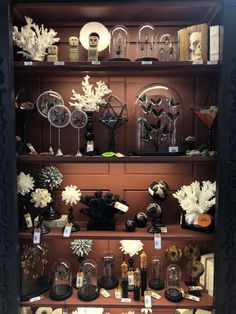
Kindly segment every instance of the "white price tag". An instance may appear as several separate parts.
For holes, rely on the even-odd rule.
[[[208,65],[217,65],[218,63],[218,61],[209,61],[208,59],[207,64]]]
[[[194,65],[203,64],[203,60],[195,60],[191,63]]]
[[[34,297],[30,299],[29,298],[29,302],[35,302],[40,300],[44,298],[44,296],[36,296],[38,297]]]
[[[121,299],[122,296],[121,291],[120,289],[115,289],[115,299]]]
[[[103,288],[100,290],[100,294],[104,297],[106,298],[110,297],[110,293],[106,290]]]
[[[119,158],[125,157],[124,156],[122,153],[118,152],[114,155]]]
[[[154,234],[154,248],[157,249],[161,249],[162,245],[161,244],[161,235],[159,232],[158,234]]]
[[[145,308],[152,308],[152,307],[151,292],[149,291],[145,291],[144,294],[144,304]]]
[[[151,61],[141,61],[141,64],[144,65],[152,65],[153,62]]]
[[[161,233],[167,233],[168,231],[167,227],[165,226],[166,227],[161,227]]]
[[[99,61],[92,61],[92,63],[91,61],[92,65],[100,65],[102,63]]]
[[[197,301],[195,302],[200,302],[200,297],[197,297],[190,294],[184,294],[184,298],[190,300]]]
[[[155,195],[154,194],[154,191],[149,187],[148,191],[151,196]]]
[[[94,151],[94,142],[92,141],[87,141],[87,147],[86,148],[87,152],[90,152]]]
[[[190,291],[202,291],[203,289],[203,287],[199,286],[190,286],[188,287]]]
[[[127,302],[131,302],[131,298],[123,298],[122,297],[121,302],[125,302],[123,303]]]
[[[32,219],[30,213],[25,214],[24,216],[26,223],[26,224],[28,228],[32,228],[33,226]]]
[[[169,153],[172,153],[180,151],[179,150],[178,146],[169,146],[168,151],[169,149]]]
[[[68,224],[66,224],[66,225],[63,232],[63,237],[69,238],[71,234],[72,227],[72,223]]]
[[[83,273],[81,272],[77,272],[76,281],[76,287],[79,288],[83,286]]]
[[[125,213],[129,210],[129,207],[126,205],[122,203],[117,201],[114,206],[115,208],[120,210],[121,211]]]
[[[36,244],[40,244],[41,238],[41,232],[40,228],[36,228],[34,229],[33,238],[33,243]]]
[[[129,286],[133,286],[134,284],[134,275],[132,271],[129,275],[128,273],[128,284]]]
[[[32,61],[24,61],[24,65],[27,66],[31,66],[33,64]]]
[[[54,65],[57,66],[64,66],[65,64],[65,62],[63,61],[54,61]]]
[[[152,291],[151,294],[152,297],[158,300],[161,299],[161,295],[157,294],[157,293]]]

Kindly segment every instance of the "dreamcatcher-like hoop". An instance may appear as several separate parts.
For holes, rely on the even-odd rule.
[[[78,130],[78,145],[77,150],[76,157],[82,156],[81,152],[80,151],[80,129],[84,128],[86,126],[88,119],[87,114],[83,111],[79,109],[76,109],[71,113],[70,120],[71,125]]]

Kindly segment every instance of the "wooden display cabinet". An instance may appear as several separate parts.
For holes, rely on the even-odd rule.
[[[67,207],[62,203],[60,195],[63,188],[70,184],[76,184],[84,194],[89,194],[98,189],[118,193],[129,203],[130,209],[127,214],[116,217],[117,230],[113,232],[109,231],[86,231],[86,217],[79,213],[78,207],[74,212],[75,218],[81,226],[81,230],[71,235],[70,239],[63,239],[60,230],[56,229],[43,237],[49,248],[49,256],[48,273],[52,271],[56,256],[70,260],[74,274],[77,270],[78,263],[70,248],[70,240],[77,238],[90,238],[94,240],[93,252],[88,257],[96,260],[98,264],[103,252],[111,250],[115,253],[117,270],[123,259],[119,250],[119,239],[138,239],[142,240],[150,262],[152,256],[159,255],[163,262],[163,278],[167,264],[164,255],[165,248],[172,244],[182,247],[191,240],[200,244],[202,254],[214,250],[214,235],[181,229],[179,225],[180,207],[171,195],[163,204],[163,219],[167,225],[168,233],[162,235],[162,249],[158,251],[153,250],[153,238],[146,230],[130,233],[124,232],[124,223],[126,219],[131,218],[139,211],[144,211],[152,200],[147,191],[149,184],[155,179],[162,179],[167,182],[172,193],[185,184],[189,184],[195,180],[216,180],[216,157],[156,156],[133,156],[135,141],[135,121],[134,104],[137,93],[144,85],[160,82],[174,87],[182,97],[182,109],[183,115],[182,138],[194,134],[197,138],[196,146],[205,140],[207,132],[193,115],[190,109],[194,102],[200,103],[204,100],[201,93],[204,89],[213,85],[218,93],[220,64],[192,64],[192,62],[154,62],[150,65],[135,61],[135,44],[137,28],[144,22],[149,22],[158,27],[158,34],[169,31],[177,33],[178,29],[190,25],[204,23],[220,23],[222,7],[221,1],[152,1],[148,3],[132,1],[92,1],[62,2],[14,1],[11,12],[14,26],[24,25],[24,15],[33,18],[35,22],[55,29],[61,39],[58,44],[60,65],[42,61],[28,64],[16,57],[14,64],[15,94],[22,86],[28,96],[35,100],[42,91],[51,89],[61,93],[67,107],[71,96],[71,89],[79,90],[82,79],[88,73],[94,82],[101,79],[110,87],[114,94],[127,102],[129,122],[117,131],[117,150],[125,154],[124,158],[107,158],[99,156],[78,158],[73,156],[76,152],[77,132],[71,127],[62,130],[62,150],[66,156],[55,157],[22,155],[17,157],[17,172],[23,171],[36,176],[42,167],[53,164],[61,170],[64,176],[62,186],[56,192],[56,203],[61,213],[67,213]],[[109,29],[118,24],[126,25],[130,33],[130,62],[107,61],[109,57],[107,49],[99,55],[100,64],[86,62],[86,52],[80,46],[80,62],[68,62],[68,38],[73,35],[78,36],[81,26],[90,21],[97,21],[106,25]],[[120,313],[129,309],[139,313],[144,302],[134,302],[124,304],[113,298],[106,299],[101,296],[96,300],[85,304],[77,299],[75,290],[72,297],[62,302],[56,302],[49,299],[46,294],[44,299],[33,303],[22,302],[21,306],[31,306],[35,309],[39,306],[50,306],[55,308],[66,304],[70,311],[78,306],[101,306],[111,313]],[[178,308],[204,309],[209,310],[213,309],[213,300],[205,291],[199,303],[184,300],[177,304],[167,301],[163,295],[160,301],[153,300],[153,313],[158,314],[164,313],[169,314]],[[38,152],[46,151],[48,146],[49,123],[36,112],[28,125],[28,136]],[[96,120],[94,124],[96,146],[103,152],[107,150],[108,142],[108,131]],[[21,242],[30,241],[31,233],[20,232],[18,235]],[[53,131],[53,145],[57,140],[56,131]],[[80,139],[83,143],[83,133]],[[138,267],[140,261],[136,260]]]

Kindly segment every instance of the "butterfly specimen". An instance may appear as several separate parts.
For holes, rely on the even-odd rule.
[[[178,116],[179,118],[180,112],[177,112],[173,114],[169,112],[167,114],[171,122],[175,122],[173,121],[177,120]]]

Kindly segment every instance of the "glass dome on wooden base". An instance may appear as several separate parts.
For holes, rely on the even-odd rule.
[[[158,61],[157,56],[157,51],[156,40],[157,42],[156,28],[151,24],[144,24],[139,27],[138,31],[137,40],[137,56],[136,61]]]
[[[180,96],[176,90],[168,85],[156,83],[144,86],[138,93],[135,104],[136,116],[136,146],[135,155],[180,155],[184,153],[181,150],[181,145],[182,141],[181,137],[182,129],[182,114],[181,105],[182,101]]]
[[[112,289],[113,289],[118,286],[119,281],[115,275],[114,262],[114,258],[113,254],[112,254],[108,252],[108,253],[103,256],[102,259],[102,266],[101,264],[102,270],[102,276],[98,279],[98,283],[99,287],[107,289],[107,290]]]
[[[97,265],[94,261],[90,260],[85,260],[81,265],[80,269],[83,274],[83,285],[78,290],[78,298],[83,301],[91,301],[95,299],[99,296],[99,289],[97,283],[97,270],[96,272]]]
[[[110,55],[110,61],[131,61],[128,57],[129,41],[129,36],[128,31],[125,26],[119,25],[115,25],[112,29],[110,33],[111,34],[110,47],[109,45]]]
[[[149,281],[149,287],[152,289],[156,290],[160,290],[164,289],[165,286],[164,282],[161,277],[161,261],[157,258],[153,258],[153,259],[151,263],[151,277]]]
[[[174,264],[172,264],[167,267],[167,278],[165,294],[166,299],[171,302],[180,302],[183,297],[183,296],[180,289],[181,274],[181,270],[179,266]]]

